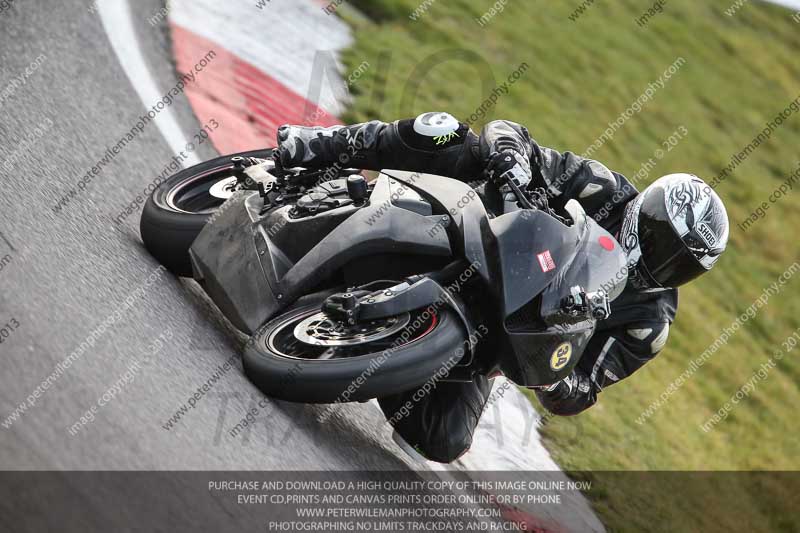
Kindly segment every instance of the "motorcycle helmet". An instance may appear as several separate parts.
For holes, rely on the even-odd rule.
[[[663,176],[646,188],[627,205],[618,240],[628,254],[628,277],[633,286],[642,289],[656,289],[680,286],[696,278],[712,268],[726,247],[729,234],[729,224],[726,210],[722,201],[713,189],[697,176],[682,173]]]

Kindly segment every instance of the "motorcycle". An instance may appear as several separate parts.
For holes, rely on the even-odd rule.
[[[325,169],[282,168],[270,149],[221,157],[179,172],[160,185],[149,198],[141,216],[141,236],[148,251],[177,276],[192,276],[231,323],[251,337],[243,352],[243,366],[248,378],[268,396],[303,403],[363,401],[416,388],[432,380],[467,381],[478,375],[503,375],[518,385],[534,388],[556,383],[572,372],[599,321],[609,316],[610,302],[624,290],[625,254],[613,237],[588,216],[574,199],[567,203],[563,215],[551,210],[542,191],[521,190],[511,181],[516,202],[506,202],[501,215],[491,212],[483,195],[462,181],[423,173],[384,169],[370,182],[361,170],[335,166]]]

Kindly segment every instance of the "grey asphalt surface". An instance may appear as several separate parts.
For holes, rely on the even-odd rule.
[[[0,97],[0,266],[0,323],[15,326],[0,346],[0,422],[10,415],[158,266],[141,245],[138,231],[139,209],[119,226],[112,220],[169,163],[173,154],[152,123],[58,214],[51,208],[146,111],[111,49],[98,15],[88,12],[89,2],[71,0],[64,2],[17,2],[0,14],[0,94],[41,53],[47,57],[21,87]],[[210,304],[196,284],[165,275],[115,321],[10,427],[0,427],[0,470],[79,469],[200,469],[205,470],[248,469],[406,469],[380,413],[372,404],[343,405],[320,421],[327,408],[268,401],[252,431],[233,438],[227,433],[262,396],[244,377],[239,361],[168,431],[162,426],[238,349],[243,341]],[[176,82],[164,28],[152,28],[146,21],[160,5],[156,0],[132,2],[137,29],[150,69],[166,93]],[[161,335],[170,337],[162,350],[73,436],[68,430],[133,364],[147,355],[148,346]],[[200,129],[184,96],[172,104],[186,133]],[[207,145],[196,152],[202,160],[216,155]]]

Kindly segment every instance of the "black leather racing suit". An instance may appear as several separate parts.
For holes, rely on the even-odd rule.
[[[562,153],[536,144],[525,127],[510,121],[492,121],[477,136],[462,122],[453,135],[433,136],[420,132],[412,118],[389,123],[377,121],[325,130],[325,141],[314,146],[314,165],[343,161],[347,166],[377,170],[388,168],[437,174],[467,181],[480,180],[490,154],[507,149],[515,150],[530,159],[535,186],[546,186],[551,205],[558,210],[571,198],[579,201],[588,215],[615,236],[619,231],[625,205],[639,193],[626,178],[601,164],[569,152]],[[537,396],[544,407],[556,415],[575,415],[592,406],[600,390],[629,376],[657,354],[664,346],[677,306],[677,289],[637,290],[629,283],[625,291],[613,303],[610,318],[601,322],[572,374],[549,391],[537,390]],[[438,383],[431,393],[414,402],[409,415],[395,416],[416,390],[379,400],[384,413],[403,438],[429,459],[444,462],[452,461],[468,449],[491,388],[488,378],[478,376],[473,383]],[[279,130],[279,145],[285,165],[309,165],[308,146],[304,156],[294,146],[287,150],[283,146],[289,130]]]

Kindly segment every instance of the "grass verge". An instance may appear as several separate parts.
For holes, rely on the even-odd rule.
[[[370,67],[351,88],[355,101],[345,120],[394,119],[442,109],[464,120],[474,114],[494,87],[525,63],[531,67],[472,125],[477,131],[486,121],[502,117],[525,124],[542,145],[582,153],[680,57],[686,63],[592,155],[611,168],[631,177],[652,159],[656,166],[639,182],[640,188],[665,173],[688,171],[712,180],[793,100],[800,95],[800,26],[784,8],[749,2],[732,17],[724,14],[731,2],[671,0],[643,26],[637,22],[651,5],[627,0],[592,4],[574,23],[570,18],[580,2],[505,1],[503,10],[487,20],[495,1],[352,0],[372,21],[354,20],[356,43],[343,57],[350,71],[367,61]],[[798,349],[791,351],[781,344],[800,328],[800,276],[796,276],[751,317],[647,419],[642,414],[747,308],[800,257],[796,228],[800,225],[800,183],[774,204],[768,198],[799,166],[800,113],[790,116],[716,187],[726,202],[732,225],[729,251],[712,274],[682,289],[680,309],[666,349],[632,378],[605,390],[596,406],[578,417],[553,420],[543,431],[547,446],[566,470],[595,471],[797,470],[800,465],[800,440],[796,436],[794,407],[800,403]],[[614,489],[589,493],[603,521],[614,531],[666,530],[794,530],[778,510],[797,501],[797,494],[787,494],[783,483],[741,474],[726,477],[724,502],[714,479],[688,484],[678,475],[615,483]],[[705,431],[700,427],[748,382],[753,388],[713,430]],[[751,379],[779,349],[786,354],[764,379]],[[671,148],[663,144],[682,126],[689,132]],[[719,517],[711,511],[734,503],[736,511]],[[755,212],[764,201],[769,205],[763,217]]]

